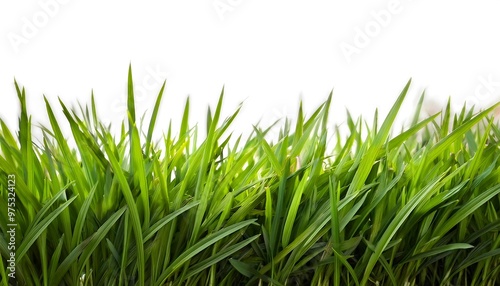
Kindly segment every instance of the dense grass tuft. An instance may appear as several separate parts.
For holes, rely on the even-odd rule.
[[[160,91],[147,128],[136,126],[132,74],[129,70],[128,118],[123,122],[121,135],[115,136],[99,120],[93,97],[91,105],[75,112],[59,102],[72,133],[64,135],[50,103],[45,104],[50,126],[42,127],[43,137],[40,144],[34,144],[25,91],[16,84],[21,110],[18,129],[14,133],[1,120],[0,147],[1,204],[0,219],[1,284],[7,285],[8,232],[8,177],[14,174],[16,193],[16,278],[19,285],[408,285],[498,285],[500,275],[500,148],[500,127],[490,115],[495,106],[478,113],[465,109],[453,116],[449,106],[441,113],[419,121],[423,96],[416,108],[414,119],[409,128],[391,137],[391,129],[409,87],[409,81],[380,127],[376,117],[372,127],[348,116],[349,135],[345,138],[328,121],[331,96],[308,118],[300,108],[294,126],[287,120],[278,137],[267,141],[268,130],[257,127],[248,138],[231,138],[227,131],[239,110],[227,118],[221,118],[222,94],[215,110],[207,115],[206,138],[198,143],[197,128],[188,126],[189,101],[177,136],[170,127],[159,141],[154,141],[153,132],[164,88]],[[76,143],[75,148],[68,144],[69,137]],[[333,134],[333,145],[328,141]]]

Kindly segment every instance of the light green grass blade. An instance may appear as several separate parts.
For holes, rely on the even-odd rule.
[[[128,71],[127,96],[127,110],[130,117],[129,126],[129,130],[132,130],[134,125],[136,121],[135,104],[134,88],[133,84],[132,67],[130,63]]]
[[[459,209],[455,214],[445,221],[444,225],[441,226],[436,234],[439,238],[443,235],[453,227],[463,220],[487,202],[492,198],[500,193],[500,185],[496,186],[482,192],[478,195],[470,200]]]
[[[366,285],[370,276],[371,272],[382,253],[398,230],[405,221],[410,215],[413,210],[427,197],[431,195],[435,190],[437,186],[444,184],[443,182],[439,182],[439,179],[435,179],[425,188],[416,194],[401,210],[391,222],[378,241],[375,246],[375,251],[370,257],[369,261],[365,269],[361,285]]]
[[[309,170],[307,170],[304,175],[302,179],[294,192],[292,200],[287,213],[283,229],[282,240],[282,247],[286,247],[288,245],[290,238],[292,234],[292,230],[293,226],[297,223],[296,220],[297,212],[298,212],[304,190],[309,179]]]
[[[453,244],[444,245],[436,247],[428,251],[423,252],[415,255],[401,262],[403,264],[412,261],[418,260],[422,260],[429,257],[432,257],[445,252],[448,252],[460,249],[466,249],[473,248],[473,246],[469,244],[465,243],[451,243]]]
[[[145,146],[146,157],[148,157],[151,151],[150,151],[153,134],[156,121],[164,91],[166,83],[166,81],[164,81],[157,97],[155,105],[150,120],[150,122],[146,139],[146,148]]]
[[[473,118],[463,124],[445,137],[436,144],[432,146],[425,158],[428,162],[429,161],[433,160],[444,152],[449,146],[455,142],[474,126],[482,120],[498,106],[500,105],[500,102],[474,116]]]
[[[356,192],[362,187],[372,168],[374,162],[377,156],[380,149],[383,145],[387,139],[393,123],[398,113],[404,99],[408,91],[412,79],[410,79],[394,104],[373,141],[372,145],[370,147],[359,164],[358,168],[354,177],[351,183],[347,192],[348,195]]]
[[[120,185],[122,193],[124,197],[129,210],[132,224],[132,229],[134,233],[137,249],[137,265],[138,269],[139,285],[144,285],[145,275],[145,266],[144,247],[143,240],[142,227],[139,214],[136,203],[133,196],[127,181],[124,173],[113,152],[111,148],[112,144],[108,139],[108,143],[104,145],[107,153],[115,175]]]
[[[94,198],[94,195],[96,191],[97,185],[95,185],[90,192],[88,196],[85,200],[82,206],[79,211],[78,216],[76,220],[75,225],[73,232],[72,243],[71,242],[72,247],[74,247],[81,242],[81,236],[90,206],[91,203]]]

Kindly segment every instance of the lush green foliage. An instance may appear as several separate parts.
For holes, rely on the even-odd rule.
[[[494,107],[476,114],[464,108],[460,114],[451,115],[449,103],[444,112],[420,121],[421,98],[411,125],[396,136],[391,135],[392,125],[408,90],[408,83],[380,127],[375,115],[373,127],[347,116],[349,134],[344,139],[336,127],[327,125],[331,97],[307,118],[299,108],[295,125],[286,120],[279,137],[270,142],[266,138],[267,129],[256,128],[249,138],[231,138],[228,129],[239,110],[225,120],[221,119],[222,94],[215,111],[208,110],[205,140],[197,142],[197,127],[188,126],[189,100],[186,105],[178,137],[170,127],[160,141],[153,141],[153,132],[164,88],[160,92],[147,129],[136,125],[132,76],[129,70],[128,118],[123,124],[121,133],[117,138],[99,121],[93,97],[89,107],[73,110],[59,102],[73,135],[63,133],[50,104],[46,104],[50,126],[42,127],[44,137],[39,145],[32,137],[32,122],[26,110],[26,93],[16,85],[21,107],[18,133],[14,133],[1,121],[0,154],[1,197],[0,224],[1,280],[6,286],[7,230],[7,176],[15,173],[17,193],[17,281],[22,285],[443,285],[494,285],[499,283],[500,271],[500,149],[500,128],[489,115]],[[74,149],[67,141],[70,137],[76,144]],[[330,134],[335,139],[329,144]]]

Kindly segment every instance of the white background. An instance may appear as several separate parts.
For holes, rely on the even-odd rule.
[[[430,111],[439,109],[449,96],[460,106],[464,101],[484,107],[500,99],[500,5],[495,1],[419,1],[415,0],[353,1],[234,0],[176,1],[83,1],[71,0],[0,1],[0,117],[17,129],[18,105],[13,83],[14,76],[27,90],[30,110],[35,122],[46,123],[43,94],[55,105],[59,96],[68,105],[87,104],[93,88],[103,121],[119,123],[125,116],[124,107],[128,64],[132,63],[136,85],[138,115],[151,109],[162,80],[167,79],[166,95],[159,118],[160,130],[165,130],[169,118],[178,123],[186,96],[191,98],[192,122],[203,126],[207,105],[214,107],[222,87],[226,86],[225,115],[229,115],[243,100],[244,107],[237,123],[238,131],[246,132],[261,119],[262,124],[267,125],[284,116],[294,117],[300,98],[309,113],[334,90],[333,119],[342,124],[346,107],[354,114],[370,119],[377,106],[384,115],[409,78],[413,77],[413,84],[402,115],[404,120],[422,91],[426,88]]]

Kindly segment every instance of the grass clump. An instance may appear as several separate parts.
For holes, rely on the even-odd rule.
[[[59,102],[72,134],[64,135],[50,104],[45,103],[50,126],[41,127],[43,137],[40,144],[33,143],[31,119],[27,112],[25,91],[16,84],[21,110],[18,132],[13,132],[1,120],[0,147],[1,199],[7,203],[7,176],[16,175],[16,279],[19,285],[497,285],[500,272],[500,148],[500,127],[489,115],[494,107],[478,113],[465,109],[452,116],[449,103],[444,112],[419,121],[423,95],[416,108],[414,119],[408,128],[391,137],[392,125],[409,88],[409,81],[379,128],[377,116],[372,127],[348,116],[349,133],[344,139],[336,127],[330,128],[328,122],[331,95],[311,116],[306,117],[300,107],[295,125],[286,121],[274,143],[265,139],[268,130],[257,127],[248,138],[233,138],[227,131],[239,110],[224,120],[221,116],[222,94],[214,111],[207,114],[206,139],[197,143],[198,126],[189,127],[189,100],[186,105],[178,136],[169,128],[159,141],[152,140],[154,128],[165,84],[159,93],[147,129],[138,128],[135,111],[132,75],[129,70],[128,97],[128,118],[123,122],[121,135],[115,137],[99,119],[93,97],[91,105],[76,111]],[[2,203],[0,219],[1,284],[8,285],[7,268],[9,223],[6,204]],[[68,135],[76,143],[74,148],[68,145]],[[327,143],[331,133],[335,136],[333,145]]]

